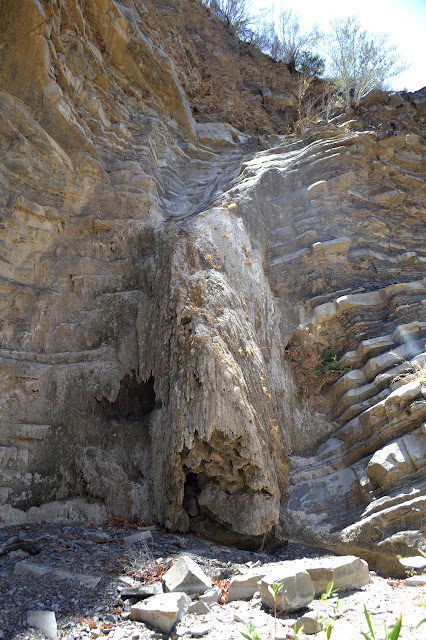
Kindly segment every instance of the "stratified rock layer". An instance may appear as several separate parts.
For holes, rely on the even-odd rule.
[[[294,100],[264,98],[294,93],[295,79],[264,56],[255,61],[199,3],[87,1],[42,2],[8,0],[1,5],[0,92],[0,398],[0,521],[19,522],[55,515],[75,519],[71,497],[84,497],[97,521],[104,514],[155,520],[180,531],[191,529],[238,545],[258,545],[267,537],[299,539],[363,557],[382,569],[400,571],[395,554],[412,553],[422,541],[420,529],[425,516],[425,279],[424,215],[425,207],[424,121],[425,92],[372,94],[358,107],[329,121],[306,125],[304,139],[258,133],[281,133],[294,116]],[[291,355],[328,348],[338,355],[342,375],[332,386],[301,393]],[[269,87],[254,85],[257,72]]]

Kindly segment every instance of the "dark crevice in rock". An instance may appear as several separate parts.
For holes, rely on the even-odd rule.
[[[120,386],[120,390],[115,402],[110,402],[103,397],[98,403],[98,415],[105,421],[117,420],[118,421],[123,421],[142,419],[152,412],[156,406],[156,396],[154,388],[154,378],[152,375],[146,382],[139,382],[136,378],[134,374],[127,374],[122,380]]]

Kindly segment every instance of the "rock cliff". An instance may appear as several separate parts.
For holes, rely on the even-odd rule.
[[[198,0],[22,0],[4,0],[0,8],[0,415],[0,519],[4,523],[63,517],[101,519],[108,515],[155,520],[175,530],[190,530],[243,546],[258,546],[269,539],[299,539],[341,552],[360,554],[382,570],[397,571],[396,553],[411,555],[423,540],[426,512],[425,353],[425,141],[426,89],[415,93],[372,92],[360,105],[325,122],[310,123],[302,137],[284,135],[296,118],[296,79],[285,67],[237,42]],[[313,373],[309,361],[330,353],[333,374]]]

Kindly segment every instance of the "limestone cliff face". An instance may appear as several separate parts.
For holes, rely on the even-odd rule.
[[[240,545],[258,545],[265,537],[295,538],[362,555],[380,567],[395,555],[418,546],[425,515],[425,381],[421,371],[425,337],[424,146],[425,94],[373,94],[357,110],[309,127],[304,137],[282,136],[295,114],[295,80],[285,68],[240,47],[198,1],[28,0],[18,3],[7,0],[0,7],[0,350],[0,516],[2,523],[53,517],[119,516],[153,519],[177,530],[193,530]],[[293,355],[326,348],[336,351],[343,374],[332,386],[302,394]],[[412,358],[420,374],[407,378]]]

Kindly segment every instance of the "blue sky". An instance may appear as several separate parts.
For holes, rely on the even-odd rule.
[[[376,34],[389,34],[389,43],[397,45],[398,52],[405,61],[411,65],[407,71],[391,79],[388,84],[394,89],[416,91],[426,85],[426,0],[359,0],[354,3],[346,3],[342,0],[299,0],[295,1],[271,0],[252,0],[251,6],[255,12],[258,8],[272,7],[276,16],[285,9],[292,9],[298,13],[303,30],[309,30],[315,22],[325,32],[332,17],[346,17],[350,15],[356,15],[359,19],[363,29]]]

